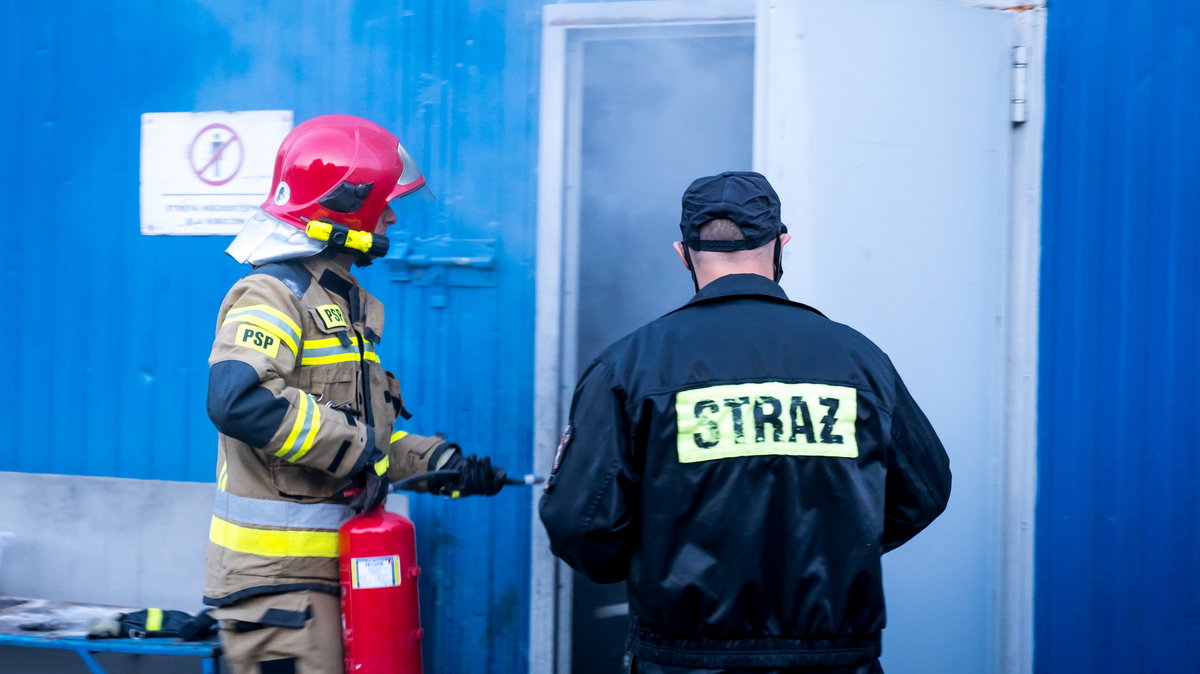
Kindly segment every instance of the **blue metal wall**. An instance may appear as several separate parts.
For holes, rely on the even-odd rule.
[[[470,452],[488,454],[514,473],[530,471],[537,66],[541,3],[498,0],[423,2],[306,0],[291,2],[227,0],[21,3],[4,8],[5,156],[8,240],[0,249],[0,273],[5,284],[10,347],[0,401],[4,422],[0,470],[201,481],[212,481],[216,435],[204,412],[208,351],[220,299],[244,270],[222,254],[228,237],[146,237],[139,234],[139,120],[143,112],[292,109],[297,121],[333,112],[362,115],[395,130],[425,170],[440,202],[400,210],[401,226],[411,236],[494,240],[498,256],[494,270],[397,282],[395,265],[377,264],[359,276],[390,308],[382,360],[402,377],[416,432],[446,431]],[[422,563],[427,672],[513,672],[525,670],[527,655],[529,492],[512,489],[495,498],[450,502],[422,495],[411,499]]]
[[[1041,309],[1039,483],[1036,536],[1036,666],[1039,673],[1200,672],[1200,584],[1200,395],[1195,384],[1200,371],[1200,149],[1200,6],[1192,0],[1116,1],[1058,0],[1050,8]]]

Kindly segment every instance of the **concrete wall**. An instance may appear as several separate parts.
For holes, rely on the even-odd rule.
[[[156,606],[193,612],[201,608],[207,528],[212,509],[213,484],[0,472],[0,531],[13,532],[0,563],[0,594],[129,606]]]
[[[0,560],[0,594],[133,607],[160,607],[195,612],[201,608],[208,521],[212,510],[213,484],[0,472],[0,532],[13,532]],[[85,672],[85,665],[73,652],[0,647],[0,671],[7,673]],[[200,671],[200,660],[101,653],[96,659],[107,672],[137,674],[171,671]]]
[[[0,532],[12,532],[0,559],[0,594],[140,608],[157,607],[196,612],[202,608],[207,531],[212,509],[214,484],[146,480],[0,472]],[[81,661],[69,652],[0,647],[0,672],[6,674],[86,671]],[[107,672],[144,673],[200,670],[200,660],[112,654],[96,656]],[[408,516],[408,501],[404,495],[393,495],[388,501],[388,509]]]

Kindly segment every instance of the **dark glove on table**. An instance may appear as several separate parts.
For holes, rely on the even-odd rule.
[[[360,490],[350,498],[349,505],[356,513],[363,513],[374,509],[386,500],[389,490],[389,484],[387,478],[387,471],[390,463],[386,454],[375,447],[368,457],[356,480],[356,486]]]
[[[445,443],[436,449],[430,463],[431,467],[439,471],[457,471],[459,475],[437,477],[430,480],[428,484],[430,491],[456,498],[473,495],[494,495],[502,489],[505,483],[506,474],[503,469],[493,467],[489,457],[463,456],[457,444]]]

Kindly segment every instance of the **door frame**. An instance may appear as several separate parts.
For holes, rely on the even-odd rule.
[[[578,182],[580,178],[580,153],[574,140],[581,136],[581,120],[570,114],[581,98],[581,61],[575,52],[584,34],[598,39],[603,29],[612,29],[613,36],[628,36],[628,29],[694,25],[755,24],[756,0],[666,0],[662,1],[599,2],[574,5],[548,5],[542,8],[541,69],[538,175],[538,265],[536,269],[536,329],[534,341],[534,465],[540,469],[550,467],[568,413],[576,375],[575,326],[578,286]],[[532,548],[530,552],[529,672],[566,674],[571,671],[571,570],[550,555],[550,543],[538,517],[538,493],[533,498]]]
[[[551,466],[561,431],[566,422],[576,377],[576,315],[578,284],[580,150],[581,120],[570,112],[578,109],[581,96],[581,61],[577,52],[583,39],[603,39],[604,29],[611,29],[612,37],[628,37],[628,29],[717,24],[755,24],[756,0],[658,0],[554,5],[543,6],[539,137],[534,406],[534,466],[541,470]],[[537,515],[538,492],[533,499],[531,532],[530,673],[565,674],[571,671],[571,570],[550,554],[548,539]]]
[[[578,48],[580,30],[758,22],[780,0],[651,0],[543,6],[541,66],[538,175],[533,464],[540,471],[551,466],[562,427],[566,422],[575,381],[577,292],[579,152],[571,139],[580,137],[580,120],[569,115],[580,95],[580,61],[570,50]],[[1013,124],[1008,258],[1004,290],[1006,297],[1003,456],[997,457],[1001,561],[997,581],[998,601],[996,671],[1012,674],[1030,674],[1033,670],[1034,511],[1036,501],[1038,329],[1042,147],[1044,112],[1045,8],[1015,10],[1013,44],[1026,46],[1025,122]],[[572,584],[569,569],[550,554],[548,539],[537,515],[538,490],[532,496],[529,672],[539,674],[570,673]],[[773,134],[761,87],[755,86],[754,164],[760,169],[763,144]],[[756,39],[756,61],[766,46]]]
[[[1004,455],[1000,461],[1000,561],[997,671],[1007,674],[1032,674],[1034,666],[1034,552],[1038,439],[1038,365],[1043,145],[1045,110],[1046,9],[1045,5],[1013,11],[1014,64],[1020,58],[1026,66],[1014,68],[1013,103],[1015,116],[1019,105],[1025,122],[1014,122],[1012,140],[1008,274],[1005,280],[1007,318],[1006,322],[1005,418],[1002,430]]]

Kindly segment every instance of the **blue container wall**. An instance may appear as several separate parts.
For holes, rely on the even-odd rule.
[[[4,169],[10,211],[32,230],[21,244],[11,237],[0,255],[9,311],[24,335],[8,360],[8,384],[0,389],[5,428],[0,470],[198,481],[213,481],[216,435],[204,412],[208,354],[218,304],[229,286],[246,271],[222,254],[229,237],[147,237],[139,234],[140,115],[145,112],[291,109],[297,122],[336,111],[368,117],[395,131],[424,169],[441,201],[425,206],[402,203],[399,228],[412,236],[496,240],[498,264],[462,288],[451,283],[442,308],[437,283],[397,282],[387,262],[362,271],[359,279],[389,307],[382,362],[401,377],[414,419],[407,428],[418,433],[446,432],[470,453],[488,454],[514,474],[531,471],[532,360],[536,179],[536,113],[540,3],[479,0],[468,2],[321,1],[265,2],[222,0],[159,2],[143,0],[118,3],[26,3],[5,8],[5,91],[20,92],[20,104],[5,106],[7,155],[22,158]],[[529,493],[515,488],[494,498],[454,501],[412,496],[411,509],[419,534],[427,672],[518,672],[527,668]]]
[[[1200,341],[1200,130],[1200,5],[1191,0],[1126,3],[1059,0],[1050,8],[1041,317],[1039,478],[1036,563],[1036,668],[1041,673],[1200,672],[1200,584],[1200,413],[1198,345]]]

